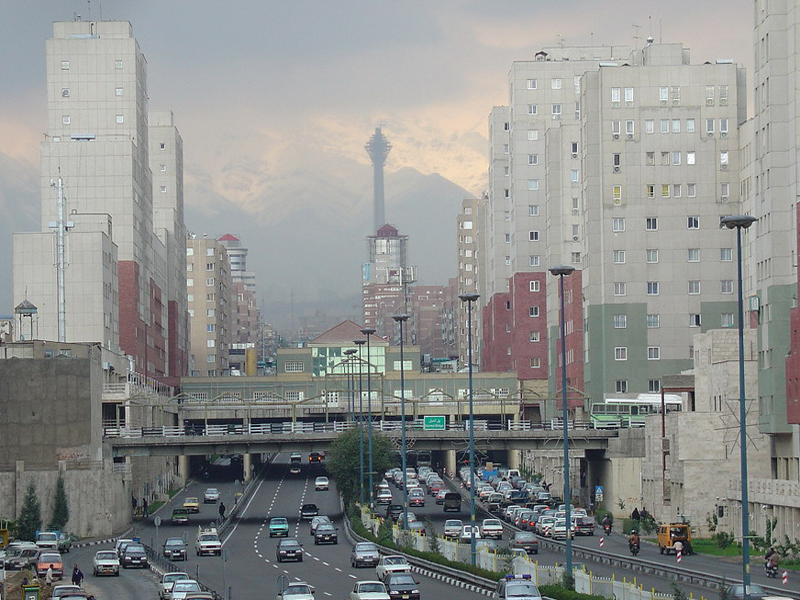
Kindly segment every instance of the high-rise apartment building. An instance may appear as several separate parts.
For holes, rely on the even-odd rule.
[[[147,108],[146,62],[128,22],[54,22],[54,35],[46,44],[48,129],[45,141],[41,145],[42,232],[14,235],[14,304],[27,298],[38,307],[38,329],[40,338],[56,340],[60,334],[68,341],[101,341],[106,347],[132,355],[136,372],[163,380],[184,375],[185,332],[178,323],[186,318],[181,314],[182,278],[176,276],[182,239],[182,179],[180,138],[170,119],[159,113],[153,121],[172,159],[161,161],[168,167],[162,184],[168,191],[154,203],[149,142],[150,131]],[[64,267],[61,278],[56,270],[54,249],[59,216],[57,194],[64,198]]]
[[[461,210],[456,219],[457,233],[458,275],[458,294],[475,293],[481,295],[485,281],[481,257],[484,249],[480,243],[484,236],[486,202],[484,198],[477,199],[469,198],[462,200]],[[457,318],[456,335],[457,353],[461,365],[469,365],[469,330],[468,308],[465,303],[459,300],[456,312]],[[473,365],[481,365],[481,340],[480,297],[473,307],[472,319],[473,353]]]
[[[190,376],[214,377],[229,374],[229,352],[233,337],[232,328],[233,308],[230,263],[227,250],[222,243],[212,238],[197,238],[193,236],[187,240],[186,279],[191,334],[190,357]]]

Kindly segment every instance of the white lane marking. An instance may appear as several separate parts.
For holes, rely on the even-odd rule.
[[[332,596],[332,594],[328,592],[324,592],[323,591],[324,595],[328,596]]]
[[[241,518],[244,517],[252,502],[255,498],[257,494],[265,480],[266,479],[261,479],[257,487],[241,514],[238,518],[233,528],[230,532],[225,538],[222,542],[223,547],[231,537],[238,527]]]
[[[348,574],[349,577],[353,579],[357,579],[357,577],[356,576],[352,574]]]
[[[338,572],[342,572],[342,569],[337,567],[335,567],[335,570]]]
[[[322,561],[322,564],[327,567],[329,567],[330,566],[328,562]]]

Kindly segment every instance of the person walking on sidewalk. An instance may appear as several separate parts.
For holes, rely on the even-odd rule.
[[[79,568],[77,564],[75,564],[73,569],[72,576],[72,584],[81,587],[84,576],[83,572]]]
[[[221,500],[220,502],[218,511],[219,513],[220,519],[221,521],[225,519],[225,516],[226,508],[223,502]]]

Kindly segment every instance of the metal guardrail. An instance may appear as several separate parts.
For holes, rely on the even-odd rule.
[[[358,421],[335,421],[331,422],[303,421],[289,421],[273,423],[222,424],[171,426],[118,427],[110,426],[104,427],[103,436],[109,438],[173,437],[192,436],[263,435],[334,432],[339,433],[358,427]],[[560,420],[554,419],[547,422],[474,420],[475,431],[560,431],[562,427]],[[393,421],[375,420],[372,425],[376,430],[389,432],[402,430],[402,421]],[[445,431],[469,431],[469,420],[446,422]],[[588,430],[593,428],[589,421],[569,421],[568,428],[572,430]],[[424,427],[422,420],[406,422],[406,431],[423,431]]]

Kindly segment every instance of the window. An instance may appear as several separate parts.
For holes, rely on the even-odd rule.
[[[668,152],[661,152],[661,165],[665,166],[669,166],[670,162],[670,153]]]
[[[539,164],[539,159],[538,154],[529,154],[528,157],[528,165],[532,165],[534,166]]]
[[[539,180],[537,179],[529,179],[528,182],[528,189],[531,191],[538,191],[539,189]]]
[[[529,341],[532,342],[539,342],[540,340],[540,332],[536,331],[531,331],[529,335]]]
[[[682,194],[682,188],[681,184],[673,184],[673,197],[678,198],[680,198]]]
[[[532,255],[530,256],[529,257],[529,266],[536,267],[540,266],[540,256],[538,255]]]
[[[123,65],[123,61],[120,59],[116,59],[115,62],[115,68],[118,69],[122,69]]]
[[[213,278],[207,278],[206,281],[206,285],[207,287],[211,287],[215,286],[215,279]]]
[[[705,91],[706,105],[713,105],[715,97],[715,85],[705,85]]]
[[[531,115],[537,115],[538,113],[537,105],[535,104],[528,104],[527,108],[528,110],[528,114]]]
[[[537,306],[532,306],[530,307],[529,308],[529,317],[538,317],[539,315],[539,307]]]
[[[560,78],[555,78],[551,79],[551,89],[562,89],[562,79]]]
[[[214,256],[215,254],[214,248],[206,248],[206,256]]]
[[[628,389],[628,384],[627,380],[616,380],[615,383],[615,389],[616,393],[627,393]]]
[[[473,222],[470,220],[463,220],[461,224],[461,229],[468,230],[474,229],[473,228]]]
[[[304,372],[305,364],[301,361],[286,361],[284,365],[284,372]]]
[[[662,102],[666,102],[668,101],[668,97],[669,91],[668,87],[660,87],[659,90],[659,100]]]
[[[687,196],[690,197],[696,197],[696,184],[692,183],[688,183],[690,184],[687,184]]]
[[[625,232],[625,217],[617,217],[612,219],[612,232]]]
[[[531,280],[533,281],[529,281],[529,291],[534,292],[539,292],[540,290],[540,282],[537,280]]]
[[[646,318],[646,324],[647,328],[660,328],[660,314],[648,314]]]
[[[615,167],[619,168],[621,164],[621,154],[619,153],[612,153],[612,165]]]
[[[720,135],[727,135],[728,131],[728,119],[720,119],[719,129]]]
[[[624,264],[625,262],[625,251],[623,250],[614,250],[613,253],[613,262],[616,264]]]
[[[733,327],[735,323],[734,318],[734,313],[721,313],[720,318],[721,316],[721,327]]]
[[[615,361],[627,361],[627,347],[615,347]]]
[[[216,361],[216,355],[214,354],[208,354],[207,357],[207,363],[215,363]]]
[[[626,103],[628,103],[633,102],[634,98],[634,92],[633,88],[625,88],[624,91],[624,98]]]
[[[720,262],[728,262],[733,260],[732,255],[732,248],[720,248]]]
[[[715,129],[715,120],[713,119],[706,119],[706,132],[709,136],[713,136]]]
[[[655,281],[647,281],[647,295],[659,295],[659,282]]]
[[[688,283],[688,293],[691,295],[696,295],[700,294],[700,290],[701,288],[699,280],[689,280]]]
[[[614,296],[626,296],[626,282],[614,282]]]
[[[528,79],[527,82],[527,89],[531,90],[535,90],[538,86],[537,81],[536,79]]]
[[[580,75],[576,75],[574,76],[573,77],[573,81],[574,93],[579,94],[580,92],[580,81],[581,77]]]
[[[646,230],[649,231],[654,231],[658,230],[658,218],[656,217],[650,217],[646,218]]]
[[[671,129],[673,134],[679,134],[681,131],[681,120],[679,119],[672,119],[671,124],[672,129]]]
[[[214,271],[215,265],[214,263],[206,263],[206,271]]]
[[[701,315],[699,314],[690,314],[689,317],[689,327],[700,327],[701,325]]]
[[[670,124],[669,119],[662,119],[660,122],[660,132],[663,134],[668,134],[670,130]]]
[[[537,141],[539,138],[539,134],[538,130],[528,130],[527,132],[528,136],[527,136],[529,141]]]
[[[626,135],[631,138],[634,134],[634,121],[632,120],[627,120],[626,123]]]
[[[688,262],[700,262],[700,249],[693,248],[689,248],[691,249],[688,249]]]
[[[672,86],[671,89],[671,95],[673,103],[679,103],[681,98],[681,91],[680,86]]]
[[[720,105],[727,105],[728,101],[728,85],[719,85],[719,101]]]
[[[723,294],[733,294],[734,290],[733,280],[720,280],[720,292]]]
[[[509,256],[505,256],[505,261],[504,259],[505,265],[511,265],[511,257]],[[472,265],[467,265],[470,266]]]
[[[562,113],[562,105],[560,104],[553,104],[551,109],[553,117],[556,118],[560,118],[560,117]]]
[[[509,167],[507,166],[503,166],[504,176],[508,177],[510,173]]]
[[[531,230],[533,231],[529,231],[529,241],[539,241],[539,231],[537,230]]]
[[[215,339],[208,339],[207,342],[207,347],[209,348],[213,348],[216,346],[216,342]]]
[[[687,228],[690,229],[699,229],[700,227],[699,217],[697,216],[691,216],[687,217]]]
[[[506,333],[510,333],[511,331],[511,325],[512,324],[508,323],[506,325]]]
[[[574,105],[574,119],[576,120],[580,120],[580,102],[575,102]]]
[[[651,119],[647,119],[649,120],[645,120],[645,133],[648,134],[653,134],[654,132],[654,121]]]
[[[115,89],[115,95],[120,97],[123,96],[123,89],[122,87],[118,87],[116,88]]]
[[[574,169],[572,170],[571,171],[571,182],[574,186],[575,185],[579,182],[579,171]]]
[[[660,393],[661,389],[660,380],[656,379],[649,379],[648,382],[648,393]]]
[[[71,121],[71,119],[70,115],[62,115],[62,124],[67,125],[69,125]]]
[[[539,205],[529,205],[529,216],[539,216],[540,213],[540,209]]]
[[[206,301],[209,302],[215,302],[215,293],[207,293],[206,296]]]
[[[194,286],[194,282],[193,278],[187,278],[187,287],[192,287]]]
[[[509,154],[509,150],[510,148],[509,144],[504,144],[503,147],[503,153],[505,154]]]
[[[159,149],[163,151],[164,150],[166,149],[166,144],[164,143],[160,143],[159,145]]]
[[[62,88],[61,95],[62,93],[62,97],[70,97],[70,89],[68,88]]]
[[[505,243],[511,243],[511,235],[510,233],[506,233],[505,236]]]
[[[721,151],[720,154],[720,166],[724,168],[728,167],[729,161],[729,155],[728,151]]]
[[[660,347],[656,346],[652,346],[647,348],[647,356],[648,360],[660,360]]]
[[[530,366],[530,368],[540,368],[541,364],[541,362],[540,358],[536,357],[531,357],[529,362]]]
[[[623,329],[627,327],[627,315],[614,315],[614,328]]]
[[[124,123],[124,116],[121,114],[117,114],[116,117],[116,123],[120,124]]]
[[[679,152],[672,152],[671,155],[671,162],[672,166],[679,166],[681,163],[681,153]]]
[[[730,187],[729,183],[725,182],[724,182],[720,184],[720,194],[721,198],[729,198],[730,192]]]
[[[650,152],[646,152],[646,165],[649,166],[654,166],[655,164],[655,153],[651,151]]]
[[[160,171],[162,172],[166,172],[167,170],[166,164],[161,164],[160,167]]]
[[[686,157],[686,164],[689,165],[695,165],[696,163],[696,152],[694,151],[688,151]]]
[[[612,89],[611,87],[611,101],[614,103],[619,103],[621,99],[621,89],[617,87],[613,87]]]
[[[579,148],[578,142],[571,142],[571,154],[573,158],[577,158],[578,154]]]
[[[621,123],[619,120],[615,120],[611,122],[612,126],[612,133],[616,136],[620,135],[621,129]]]
[[[654,264],[659,262],[659,253],[658,249],[646,249],[646,262],[650,264]]]
[[[664,198],[669,198],[670,196],[670,185],[668,184],[662,184],[661,187],[661,197]]]
[[[160,186],[160,192],[162,193],[166,193],[167,191],[167,187],[165,186]]]
[[[694,133],[695,131],[695,119],[691,118],[686,120],[686,132],[689,133]]]
[[[508,188],[507,187],[504,191],[504,197],[506,198],[510,198],[510,189]]]

